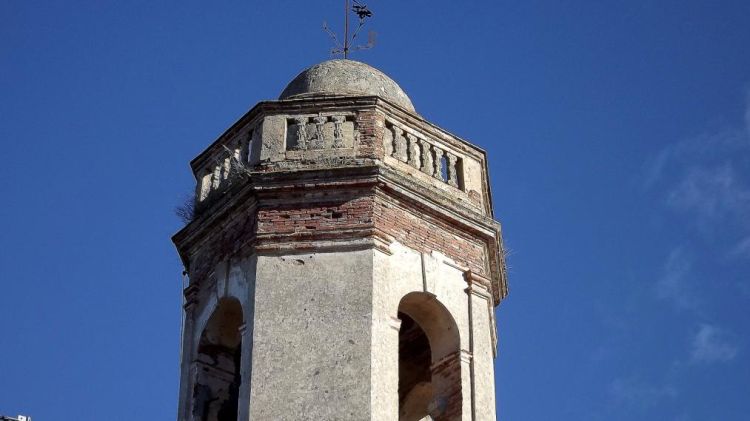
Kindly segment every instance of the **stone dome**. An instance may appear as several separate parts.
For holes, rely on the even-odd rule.
[[[382,72],[362,62],[344,59],[336,59],[322,62],[303,71],[289,83],[279,97],[279,100],[297,98],[301,98],[318,95],[343,95],[378,96],[410,111],[415,112],[412,102],[398,84]]]

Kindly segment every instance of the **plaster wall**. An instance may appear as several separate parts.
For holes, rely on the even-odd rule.
[[[250,419],[267,420],[370,420],[370,340],[372,289],[372,250],[352,251],[258,257],[253,335],[252,379]]]
[[[195,306],[185,351],[194,355],[203,328],[222,298],[235,297],[242,303],[244,320],[239,411],[240,419],[308,420],[372,420],[391,421],[398,418],[398,348],[399,321],[397,314],[401,298],[412,292],[430,293],[450,312],[459,330],[461,355],[462,420],[495,420],[492,329],[487,297],[480,294],[467,294],[464,270],[440,252],[422,253],[395,242],[389,246],[367,250],[249,257],[241,260],[217,264],[213,272],[211,287],[202,290]],[[191,357],[184,360],[184,369],[190,370]],[[192,385],[184,385],[182,393],[189,395]]]
[[[462,269],[445,256],[437,252],[421,253],[397,243],[391,243],[388,252],[377,250],[374,255],[373,271],[372,350],[372,420],[397,420],[398,408],[398,330],[400,323],[397,314],[400,301],[406,295],[412,292],[425,292],[433,295],[451,314],[458,328],[462,358],[460,369],[463,402],[461,420],[472,420],[472,384],[476,381],[472,378],[471,359],[464,356],[482,352],[481,364],[474,367],[474,373],[483,372],[478,377],[482,379],[482,387],[493,378],[489,315],[486,301],[476,306],[476,314],[470,318],[469,295],[465,291],[467,286]],[[488,391],[481,394],[483,401],[474,403],[477,411],[486,415],[475,419],[494,420],[494,384]],[[480,348],[471,349],[471,335],[487,337]]]
[[[496,421],[493,354],[494,348],[490,329],[494,329],[491,323],[488,307],[489,294],[477,294],[469,294],[471,313],[471,320],[474,327],[472,341],[473,353],[473,385],[475,408],[475,421]]]
[[[471,201],[475,201],[476,205],[486,206],[486,201],[488,198],[483,194],[486,181],[484,178],[484,169],[481,163],[477,160],[464,158],[463,163],[464,189]]]

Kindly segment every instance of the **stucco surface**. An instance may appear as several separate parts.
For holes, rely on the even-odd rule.
[[[396,104],[410,111],[414,111],[414,106],[409,98],[396,82],[379,70],[364,63],[351,60],[338,59],[321,62],[303,71],[289,83],[278,99],[288,99],[297,97],[317,95],[367,95],[379,96]]]
[[[370,351],[372,250],[260,257],[258,263],[254,327],[252,384],[260,386],[252,388],[250,419],[263,420],[369,420],[370,392]]]
[[[470,318],[469,303],[470,295],[465,291],[466,285],[461,271],[457,269],[451,260],[439,253],[423,254],[393,242],[389,247],[390,253],[376,252],[374,257],[373,278],[372,378],[372,402],[373,420],[392,420],[398,409],[398,323],[397,312],[400,300],[409,293],[421,292],[433,295],[437,301],[449,311],[459,330],[460,348],[463,355],[476,355],[473,379],[469,359],[461,363],[461,379],[463,394],[462,420],[494,420],[494,378],[492,360],[492,345],[489,333],[492,323],[489,317],[490,302],[486,299],[474,297],[474,307]],[[472,414],[472,399],[478,395],[482,400],[474,403],[478,413]],[[472,388],[482,389],[475,393]]]

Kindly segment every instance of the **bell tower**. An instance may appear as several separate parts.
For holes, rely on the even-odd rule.
[[[306,69],[290,82],[277,101],[259,102],[190,163],[197,182],[193,219],[173,237],[190,280],[185,292],[178,421],[269,420],[496,420],[493,362],[497,347],[494,309],[507,294],[500,224],[494,220],[485,151],[423,119],[399,86],[382,72],[354,60],[329,60]]]

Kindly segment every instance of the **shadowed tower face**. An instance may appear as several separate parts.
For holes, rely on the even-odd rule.
[[[173,238],[191,280],[186,288],[178,419],[188,421],[259,420],[495,420],[495,402],[493,365],[497,344],[494,308],[507,293],[500,226],[493,216],[486,157],[482,150],[422,119],[402,89],[385,74],[360,62],[333,59],[308,68],[291,81],[277,101],[260,102],[190,163],[197,181],[193,219]]]
[[[243,324],[242,317],[242,309],[239,301],[233,298],[227,298],[221,300],[206,324],[201,334],[196,353],[195,366],[196,370],[195,383],[193,389],[192,417],[199,420],[216,420],[221,421],[236,420],[238,407],[239,387],[242,381],[240,372],[242,339],[240,331]]]

